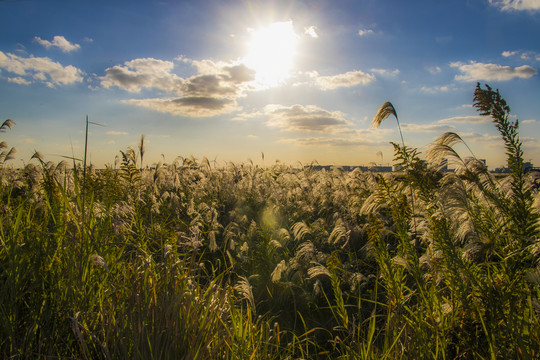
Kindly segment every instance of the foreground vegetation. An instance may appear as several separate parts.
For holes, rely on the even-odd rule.
[[[262,359],[309,358],[375,359],[538,358],[540,354],[540,253],[537,194],[523,170],[523,154],[518,134],[518,122],[509,121],[509,108],[496,90],[476,86],[474,104],[481,113],[491,116],[503,139],[511,173],[505,179],[494,178],[476,157],[461,157],[451,148],[462,139],[450,132],[435,140],[422,161],[418,150],[395,144],[395,163],[403,171],[390,174],[295,169],[278,164],[263,169],[250,163],[215,168],[209,161],[183,157],[171,164],[158,164],[155,169],[140,171],[144,146],[122,152],[120,169],[93,170],[63,163],[49,163],[37,152],[32,162],[22,170],[9,169],[1,157],[0,222],[0,355],[4,358]],[[455,173],[441,173],[436,168],[444,157],[457,167]],[[390,103],[378,117],[379,122],[396,113]]]

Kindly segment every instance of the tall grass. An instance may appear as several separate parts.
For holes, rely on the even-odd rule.
[[[119,153],[120,167],[99,170],[49,162],[38,152],[23,170],[1,167],[0,240],[0,355],[5,358],[120,358],[247,359],[310,358],[373,359],[536,358],[540,355],[539,292],[538,194],[523,171],[523,150],[517,131],[519,122],[510,120],[509,109],[497,90],[477,85],[473,102],[481,113],[491,116],[503,139],[511,170],[509,177],[496,179],[476,158],[459,155],[452,147],[463,140],[456,134],[445,134],[431,145],[426,161],[417,149],[395,144],[394,163],[401,171],[387,174],[315,170],[311,167],[293,168],[278,163],[264,168],[249,163],[211,166],[209,161],[180,157],[170,164],[157,164],[152,170],[142,169],[144,136],[138,154],[133,147]],[[441,158],[450,158],[457,170],[451,174],[438,172]]]

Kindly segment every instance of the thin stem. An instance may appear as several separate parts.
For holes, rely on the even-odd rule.
[[[88,115],[86,115],[86,120],[85,141],[85,148],[84,152],[83,169],[83,178],[82,199],[82,213],[83,225],[84,227],[85,213],[85,184],[86,176],[87,156],[88,135],[88,125],[89,127]]]
[[[83,173],[82,196],[82,202],[81,206],[82,220],[81,227],[82,233],[80,247],[79,271],[80,277],[81,283],[82,281],[83,273],[82,269],[83,259],[84,246],[86,237],[86,230],[85,207],[85,203],[86,181],[86,176],[87,156],[88,134],[88,125],[89,127],[88,115],[86,115],[85,141],[85,146],[83,164]]]
[[[399,121],[397,114],[396,112],[395,115],[394,113],[397,122],[398,128],[401,138],[403,147],[405,147],[405,145],[403,136]]]

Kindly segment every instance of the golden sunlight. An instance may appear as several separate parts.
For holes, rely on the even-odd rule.
[[[253,30],[251,41],[248,46],[248,54],[244,61],[247,66],[255,70],[256,74],[256,82],[263,87],[275,86],[282,82],[289,76],[293,66],[293,61],[295,56],[298,37],[295,33],[291,21],[286,22],[277,22],[265,28]]]

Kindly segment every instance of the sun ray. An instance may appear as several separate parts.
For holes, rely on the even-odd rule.
[[[267,27],[254,30],[248,48],[248,53],[243,62],[249,67],[255,70],[257,85],[261,87],[271,87],[279,84],[289,77],[294,63],[298,38],[293,28],[292,21],[276,22]]]

